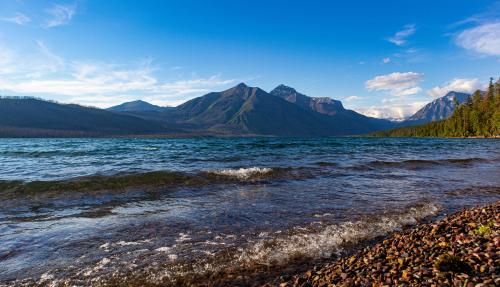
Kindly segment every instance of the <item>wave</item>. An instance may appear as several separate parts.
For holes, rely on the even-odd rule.
[[[314,262],[329,258],[333,255],[344,254],[345,250],[359,245],[364,242],[385,236],[392,232],[401,230],[404,226],[413,225],[426,218],[436,215],[440,209],[438,205],[429,202],[404,208],[402,212],[377,214],[354,221],[333,224],[300,226],[288,231],[262,232],[253,236],[241,245],[234,246],[230,242],[224,250],[216,251],[206,246],[213,243],[208,241],[198,246],[201,249],[195,249],[192,257],[185,258],[182,242],[178,239],[175,245],[155,247],[155,260],[161,260],[164,265],[150,264],[127,275],[119,273],[128,269],[120,265],[120,257],[112,258],[117,264],[106,267],[113,272],[112,280],[117,280],[118,285],[134,285],[130,283],[139,278],[148,278],[146,283],[153,285],[157,284],[170,286],[189,285],[198,285],[209,278],[228,275],[236,277],[241,274],[246,274],[262,272],[266,274],[281,266]],[[100,261],[95,265],[85,268],[84,272],[93,272],[92,281],[108,285],[109,273],[105,272],[99,272]],[[107,244],[100,246],[104,250],[109,250],[114,246],[132,245],[136,243],[119,242],[113,245]],[[225,241],[216,241],[226,247]],[[179,234],[180,238],[185,238],[186,234]],[[186,242],[191,248],[193,243]],[[72,280],[67,277],[68,284]]]
[[[439,210],[439,206],[433,203],[428,203],[405,208],[403,212],[388,214],[382,214],[361,220],[357,221],[348,221],[343,223],[330,225],[318,230],[299,229],[297,233],[282,237],[264,239],[256,243],[248,249],[243,251],[237,258],[240,263],[244,265],[263,264],[268,265],[283,264],[294,258],[327,258],[335,254],[340,254],[344,247],[375,238],[386,235],[391,232],[401,230],[404,226],[416,224],[419,220],[436,215]]]
[[[16,194],[25,193],[32,193],[54,191],[91,191],[114,190],[124,190],[136,188],[157,188],[181,186],[199,186],[211,184],[230,183],[248,183],[276,179],[300,179],[311,175],[300,169],[286,168],[254,167],[247,168],[209,170],[191,173],[175,171],[160,171],[132,174],[121,174],[110,176],[104,176],[100,175],[76,178],[66,180],[44,181],[33,181],[29,182],[17,181],[4,181],[0,180],[0,192],[4,193],[9,192]]]
[[[265,175],[270,173],[273,172],[273,169],[269,168],[250,167],[250,168],[227,169],[222,169],[213,171],[209,171],[209,173],[213,173],[213,174],[225,176],[232,177],[239,179],[248,179],[257,176]]]
[[[428,167],[435,166],[451,166],[466,167],[478,163],[486,162],[489,160],[482,158],[465,158],[461,159],[449,159],[427,160],[420,159],[399,161],[373,161],[369,162],[366,166],[373,168],[380,167],[398,167],[402,168],[415,169]]]

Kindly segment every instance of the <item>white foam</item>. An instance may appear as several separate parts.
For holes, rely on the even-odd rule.
[[[191,238],[188,234],[184,233],[179,233],[179,238],[176,239],[176,242],[180,242],[179,243],[191,240]]]
[[[172,248],[170,247],[162,247],[155,249],[155,251],[160,252],[168,252],[172,250]]]
[[[403,226],[416,223],[418,219],[433,215],[438,211],[438,207],[432,204],[428,204],[420,207],[411,208],[406,212],[399,214],[383,215],[374,220],[350,222],[350,221],[339,224],[329,225],[317,232],[301,232],[293,235],[271,239],[261,239],[248,249],[242,251],[238,259],[241,263],[251,265],[256,263],[263,264],[267,264],[284,263],[291,258],[298,256],[304,257],[323,258],[329,257],[334,253],[341,252],[343,245],[347,243],[356,243],[360,241],[382,236],[394,231],[401,229]]]
[[[141,147],[138,149],[148,151],[155,151],[160,149],[157,147]]]
[[[329,217],[334,215],[331,213],[325,213],[323,214],[315,214],[314,217],[318,218],[325,217]]]
[[[256,175],[261,175],[266,174],[272,171],[272,169],[270,168],[250,167],[250,168],[228,169],[223,169],[212,171],[212,173],[219,175],[221,175],[238,178],[239,179],[248,179]]]
[[[120,242],[116,242],[116,245],[122,246],[126,246],[137,245],[141,244],[141,242],[134,242],[118,241]]]

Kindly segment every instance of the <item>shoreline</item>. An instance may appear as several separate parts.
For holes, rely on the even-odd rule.
[[[369,245],[349,256],[339,258],[327,263],[315,266],[307,271],[296,274],[292,276],[280,277],[264,285],[285,287],[290,286],[442,286],[465,286],[469,287],[500,286],[500,200],[487,205],[465,209],[436,221],[424,224],[420,224],[406,230],[390,234],[380,242]]]

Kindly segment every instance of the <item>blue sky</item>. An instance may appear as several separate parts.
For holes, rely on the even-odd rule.
[[[166,1],[93,1],[89,0],[59,1],[0,0],[0,93],[4,95],[28,95],[70,103],[106,107],[126,101],[140,99],[161,105],[175,105],[208,92],[223,90],[240,82],[270,90],[282,83],[293,87],[306,95],[339,99],[347,107],[371,116],[400,118],[409,115],[428,102],[452,89],[469,92],[484,86],[490,76],[500,77],[500,1],[477,0],[361,1]]]

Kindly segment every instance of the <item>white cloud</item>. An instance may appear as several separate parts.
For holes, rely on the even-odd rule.
[[[13,23],[20,25],[25,25],[31,21],[31,20],[29,17],[22,13],[18,12],[19,13],[15,13],[14,16],[8,17],[0,18],[0,20]]]
[[[435,87],[427,91],[428,95],[434,98],[438,98],[443,96],[447,93],[451,91],[467,93],[472,93],[477,90],[485,87],[485,85],[480,83],[479,79],[472,79],[456,78],[452,80],[445,83],[444,85]]]
[[[342,100],[346,102],[351,102],[361,100],[363,99],[363,97],[357,96],[349,96],[342,99]]]
[[[361,113],[367,116],[378,118],[382,118],[398,120],[402,120],[407,117],[412,115],[426,104],[428,102],[416,101],[411,103],[404,103],[398,102],[390,104],[385,104],[382,106],[371,106],[367,108],[358,108],[354,110]]]
[[[123,102],[140,98],[162,105],[171,105],[180,103],[195,96],[199,96],[209,91],[225,87],[236,82],[236,79],[223,79],[220,74],[205,77],[193,76],[189,79],[170,81],[159,81],[156,74],[160,69],[152,64],[152,59],[146,59],[137,63],[119,64],[103,62],[74,60],[67,60],[51,51],[43,42],[38,41],[35,54],[20,57],[0,45],[0,92],[4,94],[25,95],[30,95],[54,99],[64,102],[70,102],[103,107],[109,106]]]
[[[365,86],[368,90],[373,91],[389,91],[392,95],[397,96],[406,96],[415,94],[419,93],[422,89],[418,86],[418,82],[423,78],[423,74],[414,72],[409,72],[401,73],[398,72],[385,75],[377,76],[365,82]]]
[[[483,23],[476,26],[472,28],[467,29],[458,34],[455,40],[456,44],[466,49],[475,51],[480,54],[495,56],[500,56],[500,21],[494,21],[496,22]]]
[[[393,36],[387,39],[390,42],[398,46],[402,46],[406,44],[407,42],[407,38],[416,32],[416,28],[414,24],[408,24],[403,27],[403,30],[399,31]]]
[[[50,28],[62,25],[68,24],[71,20],[75,14],[77,5],[76,3],[70,5],[54,4],[46,10],[50,17],[46,22],[44,26],[46,28]]]
[[[382,61],[383,64],[387,64],[391,62],[391,61],[390,57],[385,57],[387,58],[383,58]]]

